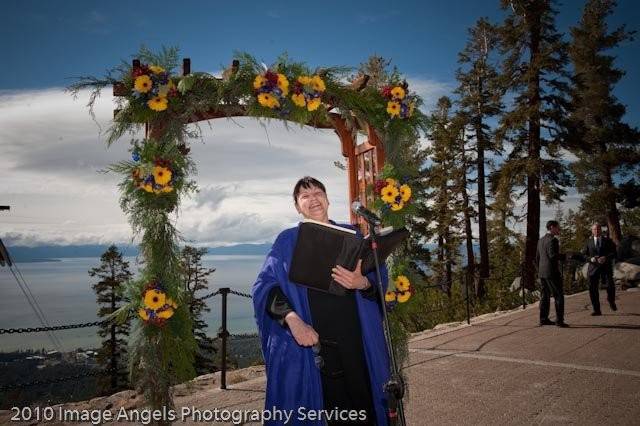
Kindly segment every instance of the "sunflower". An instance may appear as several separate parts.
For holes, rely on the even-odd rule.
[[[168,101],[166,97],[164,96],[157,96],[150,99],[147,103],[147,104],[151,110],[158,111],[158,112],[166,110],[168,106]]]
[[[314,98],[308,101],[307,104],[307,109],[310,111],[314,111],[319,108],[319,107],[321,103],[321,99],[318,97],[319,98]]]
[[[385,294],[385,301],[388,302],[392,302],[396,300],[396,292],[394,291],[388,290]]]
[[[409,290],[410,286],[410,282],[408,278],[404,275],[399,275],[394,281],[396,289],[401,292],[403,292]]]
[[[394,202],[390,203],[391,209],[393,211],[397,211],[401,210],[404,206],[404,202],[401,200],[398,202]]]
[[[406,184],[402,184],[404,185],[401,185],[399,190],[403,202],[407,202],[411,198],[412,192],[410,186]]]
[[[254,89],[259,89],[263,87],[267,82],[266,78],[264,76],[260,75],[259,75],[255,77],[253,84]]]
[[[153,170],[153,174],[154,178],[156,184],[161,185],[165,185],[171,180],[172,174],[171,170],[165,167],[155,166]]]
[[[400,86],[396,86],[391,90],[391,94],[394,99],[402,100],[405,96],[405,90]]]
[[[399,103],[395,101],[389,101],[387,105],[387,110],[388,114],[392,117],[399,116],[400,112],[400,103]]]
[[[145,292],[144,297],[144,303],[147,308],[154,310],[156,310],[165,305],[166,300],[166,296],[164,292],[156,289],[150,289]]]
[[[153,187],[151,183],[142,184],[142,185],[139,187],[147,192],[152,193],[153,191]]]
[[[163,319],[167,319],[174,315],[174,311],[172,307],[167,307],[157,312],[158,319],[159,318]]]
[[[171,308],[175,309],[177,308],[177,304],[173,299],[169,298],[167,298],[166,303],[167,305],[173,307]]]
[[[148,321],[149,319],[149,314],[146,309],[142,308],[141,307],[138,311],[139,316],[145,321]]]
[[[397,186],[398,184],[398,183],[395,179],[391,178],[387,178],[386,180],[385,178],[386,183],[389,185]]]
[[[316,75],[314,75],[311,80],[311,82],[313,89],[320,92],[324,92],[326,90],[326,86],[324,82],[320,76]]]
[[[134,82],[134,87],[137,92],[142,93],[146,93],[150,91],[152,87],[153,84],[149,76],[145,75],[141,75],[136,78]]]
[[[405,291],[403,292],[398,292],[397,297],[397,301],[400,303],[404,303],[408,301],[411,296],[411,291]]]
[[[287,96],[288,92],[289,85],[289,81],[288,80],[284,74],[278,74],[278,80],[277,84],[280,89],[282,92],[283,96]]]
[[[159,74],[165,72],[165,70],[163,67],[155,65],[150,65],[149,68],[154,74]]]
[[[174,188],[172,186],[168,185],[167,185],[163,187],[162,188],[160,192],[164,193],[168,193],[173,191]]]
[[[307,76],[299,76],[297,80],[300,83],[303,85],[308,85],[310,84],[312,80],[311,77]]]
[[[306,101],[304,96],[301,92],[300,94],[293,94],[291,97],[291,98],[293,102],[296,106],[303,107],[306,105]]]
[[[381,193],[381,197],[383,201],[389,204],[394,203],[396,198],[397,197],[399,193],[397,188],[393,185],[387,185],[382,189]]]
[[[258,101],[262,106],[270,108],[274,108],[279,107],[279,103],[276,97],[273,95],[269,93],[260,93],[258,96]]]

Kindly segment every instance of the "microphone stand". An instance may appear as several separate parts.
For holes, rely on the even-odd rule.
[[[391,426],[405,426],[406,424],[402,400],[405,390],[405,385],[402,377],[399,373],[392,344],[391,336],[386,307],[385,296],[381,275],[378,253],[378,247],[376,239],[376,234],[375,223],[367,217],[362,216],[367,222],[369,226],[371,242],[371,246],[374,258],[379,297],[382,306],[384,329],[384,334],[387,345],[387,349],[390,361],[390,378],[384,385],[384,390],[387,395],[388,401],[388,418]]]

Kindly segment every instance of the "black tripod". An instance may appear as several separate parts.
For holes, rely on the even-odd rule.
[[[384,384],[384,389],[388,399],[388,417],[390,426],[406,426],[402,400],[405,390],[405,385],[402,377],[399,373],[392,344],[390,330],[386,308],[385,295],[382,282],[378,254],[378,250],[376,238],[375,221],[370,218],[363,216],[369,225],[370,232],[371,246],[374,257],[376,272],[378,291],[383,313],[384,332],[390,363],[390,379]]]

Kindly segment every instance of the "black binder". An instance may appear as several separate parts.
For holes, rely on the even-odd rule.
[[[346,289],[332,279],[331,275],[333,267],[340,265],[350,270],[354,270],[359,259],[363,259],[362,268],[363,275],[375,270],[375,262],[369,239],[358,236],[354,230],[310,220],[306,220],[301,223],[289,273],[289,279],[294,283],[318,290],[338,295],[346,294]],[[377,238],[379,259],[381,263],[408,237],[409,232],[404,228],[381,235]]]

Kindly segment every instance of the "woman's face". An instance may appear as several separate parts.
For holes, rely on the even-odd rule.
[[[308,188],[301,187],[296,200],[295,206],[298,212],[308,219],[311,219],[322,222],[328,222],[328,210],[329,202],[326,193],[321,189],[315,186],[311,186]]]

